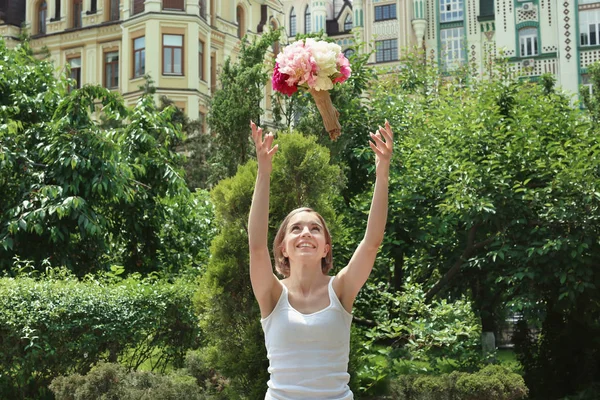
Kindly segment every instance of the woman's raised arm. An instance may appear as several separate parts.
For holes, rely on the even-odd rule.
[[[259,304],[262,317],[269,315],[277,301],[277,290],[278,280],[273,271],[267,243],[268,230],[270,179],[272,168],[272,158],[278,149],[278,145],[272,146],[274,134],[270,133],[263,137],[262,130],[251,121],[252,137],[255,144],[258,167],[257,177],[249,216],[248,229],[250,260],[250,277],[254,294]]]

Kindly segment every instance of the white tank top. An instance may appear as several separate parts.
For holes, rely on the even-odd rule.
[[[330,304],[322,310],[309,314],[300,313],[291,306],[288,299],[288,291],[284,284],[281,295],[272,313],[261,321],[264,333],[268,359],[270,363],[268,370],[270,374],[265,400],[301,400],[310,399],[353,400],[353,395],[348,386],[350,376],[347,371],[349,358],[351,315],[344,309],[333,289],[333,276],[328,285]]]

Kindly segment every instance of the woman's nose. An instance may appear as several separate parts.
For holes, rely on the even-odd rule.
[[[304,236],[311,236],[311,233],[309,227],[304,227],[302,230],[301,235]]]

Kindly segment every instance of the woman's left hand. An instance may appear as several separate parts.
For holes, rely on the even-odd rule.
[[[376,156],[376,172],[383,171],[387,172],[389,169],[390,162],[393,151],[393,133],[388,121],[386,119],[384,128],[380,126],[376,133],[370,133],[371,140],[369,143]]]

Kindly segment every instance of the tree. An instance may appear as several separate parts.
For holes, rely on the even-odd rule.
[[[248,217],[257,171],[256,161],[252,160],[239,167],[235,176],[221,181],[211,192],[216,211],[216,225],[220,227],[220,232],[213,240],[211,248],[211,258],[206,272],[200,279],[196,302],[203,319],[202,326],[208,337],[213,356],[212,361],[219,371],[231,380],[234,393],[230,393],[231,399],[243,393],[250,399],[263,399],[268,379],[264,339],[260,323],[260,313],[252,292],[249,275],[249,256],[247,230]],[[338,167],[330,164],[328,151],[315,143],[314,138],[308,138],[296,133],[279,135],[277,141],[280,149],[273,162],[270,215],[270,243],[274,237],[275,231],[287,213],[300,206],[309,206],[319,211],[331,226],[333,236],[342,229],[333,211],[332,200],[339,193],[340,171]]]
[[[571,337],[572,352],[598,354],[599,347],[592,332],[598,332],[600,275],[598,270],[600,193],[600,157],[597,131],[582,111],[571,106],[569,97],[555,89],[551,79],[543,77],[540,84],[511,76],[507,65],[500,63],[491,75],[479,80],[469,76],[443,77],[423,64],[414,63],[401,70],[396,79],[374,87],[372,105],[373,118],[389,119],[399,138],[393,171],[390,178],[390,215],[379,271],[388,272],[380,277],[397,286],[407,275],[427,288],[426,299],[455,297],[467,292],[473,301],[484,330],[494,332],[509,302],[516,303],[529,318],[537,315],[542,328],[542,341],[535,344],[539,349],[536,360],[546,359],[537,370],[539,379],[531,393],[537,396],[569,394],[598,378],[598,374],[583,371],[599,371],[597,362],[589,358],[575,363],[558,345]],[[362,192],[353,203],[364,212],[368,195]],[[401,262],[403,268],[390,268],[384,263],[390,259]]]
[[[41,260],[49,259],[52,265],[65,265],[81,274],[112,264],[123,264],[128,271],[147,272],[161,268],[158,254],[162,248],[160,232],[173,211],[164,200],[167,196],[190,195],[182,176],[182,158],[175,150],[175,145],[182,140],[181,126],[173,124],[173,106],[159,112],[150,94],[143,96],[133,109],[126,109],[120,96],[100,87],[89,86],[67,93],[68,81],[64,76],[55,77],[53,65],[34,57],[27,41],[11,51],[0,41],[0,67],[5,72],[0,77],[2,92],[0,100],[0,195],[3,199],[0,209],[0,267],[7,269],[15,256],[31,260],[40,265]],[[100,122],[92,116],[102,114],[104,121]]]
[[[263,111],[260,105],[265,93],[264,88],[269,76],[265,61],[265,56],[269,48],[280,36],[280,31],[272,31],[255,38],[252,43],[248,43],[246,36],[241,42],[241,48],[238,60],[234,62],[231,58],[227,58],[219,75],[220,88],[216,90],[212,98],[207,121],[212,133],[215,137],[215,153],[210,162],[213,168],[212,177],[209,183],[215,183],[220,179],[234,175],[238,166],[246,163],[251,157],[249,120],[259,124]]]

